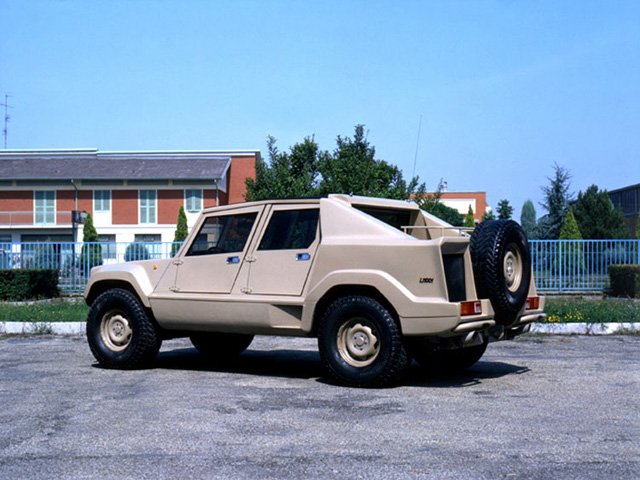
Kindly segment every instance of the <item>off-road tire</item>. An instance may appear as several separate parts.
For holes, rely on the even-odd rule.
[[[531,277],[531,262],[527,237],[521,226],[512,220],[493,220],[484,222],[477,226],[472,235],[470,247],[476,290],[479,298],[489,298],[494,309],[496,322],[503,325],[508,325],[514,322],[525,303],[529,289]]]
[[[484,354],[489,343],[485,340],[482,344],[456,349],[440,350],[432,346],[422,345],[420,346],[416,343],[412,351],[413,358],[417,361],[420,366],[432,374],[453,373],[468,369],[479,361]]]
[[[410,360],[405,348],[400,328],[393,316],[383,305],[373,298],[362,296],[345,296],[337,299],[327,308],[320,321],[318,332],[318,343],[322,362],[331,375],[341,384],[358,387],[382,387],[396,383],[405,370]]]
[[[221,362],[230,360],[235,358],[247,349],[255,336],[248,334],[201,332],[190,336],[191,342],[198,352],[211,361]]]
[[[140,302],[135,295],[124,289],[114,288],[103,293],[93,302],[88,315],[86,329],[87,338],[92,353],[100,365],[107,368],[130,369],[140,368],[149,366],[155,358],[161,346],[161,340],[155,326],[148,316]]]

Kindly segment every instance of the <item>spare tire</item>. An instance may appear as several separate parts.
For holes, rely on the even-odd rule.
[[[492,220],[481,223],[472,233],[470,246],[476,290],[479,298],[489,298],[495,312],[496,323],[508,325],[514,322],[525,303],[528,294],[531,277],[531,263],[527,237],[521,226],[513,220]]]

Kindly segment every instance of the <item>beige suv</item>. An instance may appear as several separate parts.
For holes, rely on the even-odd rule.
[[[90,308],[86,332],[91,351],[102,366],[114,368],[135,368],[152,363],[164,338],[189,337],[196,349],[212,361],[227,361],[247,349],[255,335],[273,335],[317,337],[322,363],[338,382],[355,386],[381,386],[396,382],[413,357],[425,368],[451,370],[467,368],[479,360],[490,341],[509,339],[528,330],[530,323],[544,318],[544,298],[537,296],[531,272],[529,248],[525,234],[516,222],[500,220],[481,223],[470,235],[419,209],[416,203],[342,195],[318,199],[263,201],[205,209],[178,253],[173,259],[141,261],[93,268],[84,296]]]

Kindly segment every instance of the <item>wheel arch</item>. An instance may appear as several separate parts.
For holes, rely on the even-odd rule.
[[[344,284],[340,285],[336,285],[329,289],[317,302],[313,311],[311,329],[313,335],[317,334],[319,322],[323,314],[330,305],[338,298],[348,296],[364,296],[372,298],[381,304],[392,316],[401,330],[401,326],[398,313],[391,302],[386,298],[384,294],[375,287],[371,285],[357,284]]]
[[[146,300],[146,296],[142,295],[132,283],[128,281],[120,279],[110,279],[108,280],[103,280],[97,281],[91,285],[85,295],[85,303],[90,306],[96,299],[99,296],[103,293],[109,290],[119,288],[128,291],[135,296],[140,303],[148,310],[150,306]]]

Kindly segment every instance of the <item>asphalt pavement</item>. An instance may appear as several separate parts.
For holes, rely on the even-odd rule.
[[[185,340],[166,341],[152,369],[136,371],[105,370],[97,366],[83,337],[23,336],[0,337],[0,478],[68,478],[73,479],[182,478],[293,479],[309,478],[380,479],[413,478],[462,479],[538,478],[543,479],[640,478],[640,336],[530,336],[490,345],[483,359],[467,373],[446,377],[429,377],[414,364],[401,386],[385,389],[352,389],[331,384],[322,369],[314,340],[259,337],[234,365],[222,368],[208,365]]]

